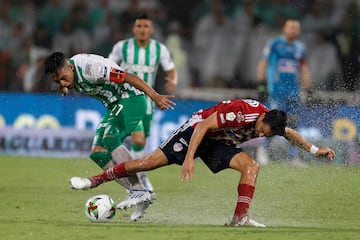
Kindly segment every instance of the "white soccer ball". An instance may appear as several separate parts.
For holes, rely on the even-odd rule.
[[[85,207],[85,214],[88,219],[93,222],[109,222],[115,215],[116,210],[116,206],[112,198],[109,196],[105,194],[101,194],[99,195],[93,196],[89,198],[86,202]]]

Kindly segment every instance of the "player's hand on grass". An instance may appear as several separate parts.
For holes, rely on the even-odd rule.
[[[194,170],[194,162],[193,158],[187,157],[186,157],[183,163],[181,171],[181,175],[180,177],[181,181],[185,181],[187,183],[190,181],[188,180],[192,181],[192,177]]]
[[[315,155],[318,157],[323,157],[328,159],[329,160],[333,160],[336,155],[336,154],[334,150],[327,147],[320,147],[318,151],[317,151]]]
[[[155,96],[154,101],[158,108],[162,110],[169,109],[173,110],[176,103],[169,99],[176,97],[173,95],[163,95],[159,94]]]

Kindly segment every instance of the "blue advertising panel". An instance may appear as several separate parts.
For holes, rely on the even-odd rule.
[[[83,96],[68,96],[64,97],[54,94],[34,94],[0,93],[0,99],[1,103],[0,112],[0,127],[11,127],[22,128],[20,127],[53,128],[68,127],[81,130],[88,129],[94,129],[104,113],[104,108],[100,102],[94,99]],[[357,139],[360,126],[360,107],[337,105],[317,105],[309,107],[307,106],[302,107],[299,124],[299,131],[306,135],[324,138],[332,138],[340,140],[353,140]],[[152,133],[156,135],[158,140],[162,140],[167,136],[190,116],[192,112],[196,111],[202,108],[207,108],[216,102],[193,100],[189,100],[175,99],[176,105],[174,110],[170,110],[162,111],[156,110],[154,115],[153,128]]]

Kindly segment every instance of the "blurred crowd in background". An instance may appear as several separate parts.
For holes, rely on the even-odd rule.
[[[52,51],[63,51],[68,57],[81,52],[94,53],[107,57],[117,40],[132,37],[132,27],[135,16],[145,13],[152,19],[155,25],[154,38],[164,43],[169,49],[175,62],[179,77],[179,88],[192,88],[203,87],[252,89],[257,86],[256,71],[257,65],[262,55],[262,49],[270,38],[281,34],[283,21],[288,18],[300,19],[302,26],[301,40],[306,45],[308,62],[315,90],[355,91],[360,89],[360,0],[260,0],[256,1],[242,0],[70,0],[0,0],[0,91],[45,92],[55,91],[50,81],[43,77],[43,60]]]

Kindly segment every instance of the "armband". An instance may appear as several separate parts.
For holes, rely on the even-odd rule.
[[[312,145],[310,149],[310,153],[314,155],[316,154],[319,149],[319,148],[314,145]]]
[[[113,68],[111,68],[109,76],[109,80],[113,82],[120,83],[120,84],[123,83],[126,76],[126,72],[119,69]]]

